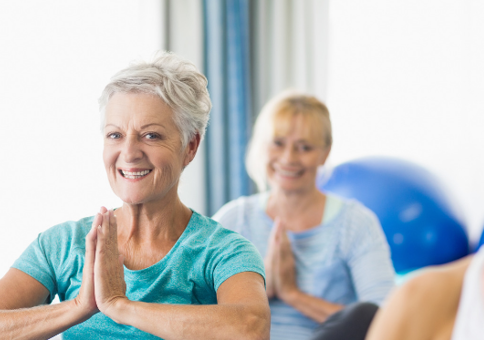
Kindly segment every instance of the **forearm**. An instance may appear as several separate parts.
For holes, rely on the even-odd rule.
[[[75,300],[71,300],[57,304],[41,306],[36,307],[10,310],[0,310],[0,332],[2,339],[36,339],[34,340],[48,339],[79,323],[83,322],[89,318],[82,314],[76,306]]]
[[[129,325],[167,340],[183,339],[187,340],[194,339],[198,340],[205,339],[223,339],[264,340],[269,339],[270,314],[265,306],[219,305],[183,305],[159,304],[122,300],[111,309],[108,313],[113,320],[124,325]]]
[[[323,299],[318,298],[305,293],[299,290],[295,290],[290,293],[281,297],[282,300],[308,317],[320,323],[324,322],[330,315],[344,308],[344,305],[329,302]]]

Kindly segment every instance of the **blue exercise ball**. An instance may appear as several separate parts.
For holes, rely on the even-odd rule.
[[[469,254],[469,246],[467,234],[458,216],[456,207],[441,183],[427,170],[410,162],[398,159],[386,157],[370,157],[347,162],[334,168],[329,178],[325,180],[323,176],[318,177],[318,188],[324,192],[330,192],[343,197],[356,199],[370,209],[378,216],[392,252],[392,259],[395,269],[399,274],[426,266],[446,263],[460,258]]]
[[[478,245],[476,249],[476,252],[484,243],[484,229],[483,229]]]

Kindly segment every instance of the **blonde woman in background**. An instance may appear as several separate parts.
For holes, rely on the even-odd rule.
[[[313,96],[287,92],[270,101],[263,109],[256,121],[247,156],[247,170],[252,179],[257,183],[260,193],[249,197],[242,197],[225,205],[212,217],[226,228],[236,231],[254,243],[265,260],[267,289],[271,310],[271,339],[277,340],[336,339],[364,339],[368,327],[379,304],[383,301],[394,285],[394,274],[388,245],[380,225],[375,215],[356,201],[347,201],[331,195],[321,193],[316,186],[317,169],[324,164],[332,147],[332,132],[329,113],[325,105]]]

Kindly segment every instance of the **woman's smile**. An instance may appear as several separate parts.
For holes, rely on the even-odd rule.
[[[294,178],[298,178],[302,176],[304,172],[304,170],[302,169],[294,169],[286,168],[276,165],[274,165],[274,169],[276,174],[283,177]]]
[[[153,171],[150,169],[118,169],[118,171],[122,177],[128,180],[135,181],[140,180],[144,178]]]

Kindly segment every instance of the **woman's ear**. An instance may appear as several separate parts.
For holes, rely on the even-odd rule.
[[[199,145],[200,145],[201,138],[199,133],[196,133],[192,139],[189,142],[185,149],[185,158],[183,164],[183,168],[185,168],[194,158],[198,150]]]

